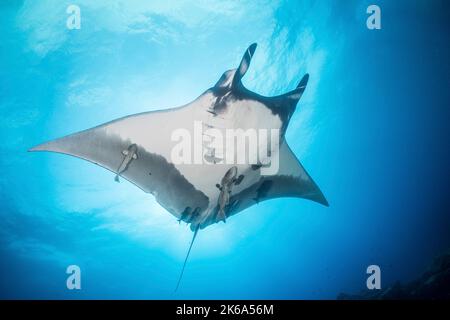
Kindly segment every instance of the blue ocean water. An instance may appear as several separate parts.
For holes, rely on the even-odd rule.
[[[123,1],[11,1],[0,1],[0,169],[0,298],[123,299],[197,298],[272,299],[334,299],[341,292],[355,292],[366,289],[366,268],[373,263],[381,267],[382,287],[415,279],[425,269],[433,257],[450,248],[450,219],[448,210],[450,89],[449,4],[445,1],[406,0],[396,1],[194,1],[181,2]],[[192,100],[215,83],[224,71],[237,66],[246,47],[255,41],[259,45],[244,82],[249,89],[264,95],[276,95],[292,90],[306,71],[311,75],[308,87],[294,114],[287,133],[288,143],[329,200],[328,208],[306,200],[285,198],[263,202],[198,233],[179,291],[173,292],[193,232],[157,204],[154,198],[126,181],[116,184],[112,173],[79,159],[51,153],[27,153],[36,144],[103,123],[130,114],[179,106]],[[382,30],[368,30],[366,8],[374,2],[381,7]],[[74,264],[81,267],[81,290],[66,289],[66,267]],[[66,8],[73,3],[81,8],[81,29],[68,30]]]

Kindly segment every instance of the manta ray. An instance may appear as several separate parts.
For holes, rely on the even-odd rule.
[[[177,285],[178,288],[193,243],[199,230],[228,218],[259,202],[280,197],[297,197],[311,200],[326,206],[329,205],[320,189],[303,167],[286,142],[285,135],[289,122],[308,83],[309,75],[305,75],[294,90],[278,96],[268,97],[257,94],[244,87],[242,79],[248,69],[256,48],[256,42],[247,48],[237,69],[227,70],[214,86],[210,88],[193,101],[180,107],[131,115],[33,147],[28,151],[48,151],[66,154],[86,160],[112,171],[115,175],[115,180],[119,181],[119,176],[129,181],[147,193],[153,194],[157,202],[180,221],[186,222],[194,233],[182,269]],[[205,151],[203,163],[179,163],[173,160],[174,139],[172,134],[178,129],[183,128],[188,133],[195,135],[194,129],[196,121],[209,129],[222,132],[233,129],[249,130],[270,129],[279,131],[278,148],[268,153],[270,158],[277,157],[278,161],[277,173],[268,175],[263,174],[264,167],[268,163],[229,163],[224,161],[224,156],[228,150],[224,146]]]

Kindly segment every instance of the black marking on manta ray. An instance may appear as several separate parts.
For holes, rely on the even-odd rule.
[[[209,206],[209,198],[202,192],[194,187],[179,171],[174,164],[168,162],[163,156],[149,152],[139,147],[140,157],[139,162],[131,163],[129,169],[122,175],[126,178],[128,174],[133,174],[132,169],[139,171],[134,174],[139,174],[140,170],[137,167],[138,163],[142,163],[145,164],[146,168],[157,168],[157,170],[152,170],[153,174],[150,173],[151,178],[150,182],[153,187],[153,191],[157,189],[162,189],[161,186],[165,186],[165,192],[158,190],[158,193],[155,198],[160,203],[167,208],[172,208],[172,214],[177,215],[180,211],[172,207],[174,200],[172,196],[176,195],[176,202],[179,203],[192,204],[189,206],[196,208],[196,211],[203,211]],[[182,207],[190,207],[185,205]]]
[[[219,209],[220,207],[218,203],[211,211],[209,215],[201,225],[200,223],[200,228],[201,230],[212,224],[216,223],[218,218]],[[226,216],[227,219],[228,215],[228,211],[229,205],[230,204],[226,205],[224,209]]]
[[[235,185],[239,185],[243,180],[245,176],[241,174],[240,176],[239,174],[239,176],[234,183]]]
[[[298,197],[299,195],[303,198],[318,202],[326,206],[330,206],[322,193],[318,194],[316,193],[317,189],[317,185],[310,186],[310,190],[304,188],[304,184],[301,183],[302,179],[298,177],[287,175],[280,175],[276,176],[262,176],[258,182],[234,195],[230,199],[230,204],[237,200],[240,201],[228,212],[228,216],[231,216],[253,205],[256,198],[260,202],[282,196],[287,197]],[[277,193],[271,193],[269,198],[266,193],[269,191],[269,185],[267,185],[261,189],[262,185],[271,180],[270,189],[271,190],[277,189]]]
[[[128,180],[137,186],[145,192],[154,194],[157,201],[172,214],[178,217],[180,213],[188,206],[196,208],[199,207],[201,211],[205,211],[209,204],[209,198],[201,191],[195,188],[193,184],[188,181],[173,164],[168,162],[164,157],[158,154],[146,151],[142,146],[137,145],[139,153],[139,158],[130,162],[127,170],[122,173],[121,177]],[[117,163],[123,160],[123,156],[122,151],[133,143],[128,139],[124,140],[118,134],[107,134],[103,131],[99,130],[93,135],[87,130],[49,142],[53,152],[57,152],[81,158],[101,166],[115,173],[117,169]],[[57,146],[68,137],[71,141],[70,145],[65,144],[63,149]],[[93,153],[95,154],[97,161],[89,160],[94,158]],[[142,174],[142,172],[148,172],[151,170],[149,175]]]
[[[260,199],[262,199],[266,198],[267,195],[273,185],[273,181],[271,180],[264,180],[261,184],[256,191],[256,196],[254,199],[256,203],[259,203]]]
[[[159,187],[154,189],[159,191],[155,198],[161,204],[166,208],[172,208],[171,213],[178,217],[187,207],[196,208],[190,216],[189,222],[195,222],[194,218],[196,217],[208,207],[209,203],[209,198],[202,192],[194,187],[179,171],[173,164],[168,162],[163,156],[156,154],[146,152],[142,152],[141,158],[149,167],[158,168],[158,170],[153,171],[153,174],[150,173],[149,178],[158,181],[151,184]],[[176,207],[183,205],[184,209],[183,211],[173,207],[174,199],[176,199],[175,203],[180,204]],[[160,192],[161,186],[165,186],[165,192]],[[150,156],[148,160],[145,160],[146,155]],[[191,204],[189,205],[184,205],[182,204]]]
[[[314,186],[308,194],[308,190],[302,189],[301,179],[297,177],[286,175],[281,175],[279,176],[262,176],[258,182],[234,195],[230,197],[229,204],[227,205],[225,210],[227,219],[231,216],[253,205],[257,199],[257,203],[267,200],[278,197],[282,195],[286,197],[297,197],[300,193],[304,198],[319,202],[328,207],[328,203],[322,194],[318,196],[314,193],[315,189]],[[217,204],[212,211],[212,213],[200,227],[200,229],[204,229],[209,225],[215,223],[217,218],[219,207]],[[277,194],[272,194],[268,198],[268,191],[275,189],[279,190]]]
[[[261,168],[262,166],[262,164],[252,164],[251,167],[251,169],[255,171]]]
[[[180,217],[178,221],[180,222],[181,221],[185,221],[186,223],[186,218],[190,216],[192,208],[190,207],[186,207],[184,211],[182,213],[181,211]]]
[[[233,103],[237,101],[250,100],[256,100],[268,108],[272,113],[272,114],[277,116],[282,120],[281,134],[283,137],[287,128],[290,118],[294,112],[297,104],[306,87],[309,78],[309,74],[306,74],[301,80],[296,89],[288,93],[279,96],[271,97],[266,97],[258,94],[244,87],[241,81],[233,82],[233,85],[229,87],[224,87],[217,85],[226,80],[227,71],[225,72],[216,86],[208,90],[216,97],[213,107],[214,112],[207,111],[214,114],[215,116],[222,113]]]
[[[213,209],[207,219],[200,225],[200,229],[203,229],[212,224],[217,223],[219,211],[220,207],[218,203]],[[239,200],[235,199],[234,200],[230,199],[229,203],[225,206],[224,211],[226,215],[226,219],[227,218],[232,215],[230,213],[236,208],[239,203]]]
[[[218,94],[213,91],[213,94],[216,98],[215,103],[214,101],[213,109],[216,115],[219,114],[223,113],[227,108],[229,104],[234,102],[239,99],[238,98],[232,95],[232,90],[222,94]]]

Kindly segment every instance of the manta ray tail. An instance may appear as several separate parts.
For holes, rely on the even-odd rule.
[[[185,268],[190,252],[192,248],[193,244],[198,232],[200,225],[197,225],[197,226],[195,229],[193,237],[191,242],[186,256],[184,261],[181,273],[178,280],[177,285],[175,289],[175,293],[178,289],[185,269]]]

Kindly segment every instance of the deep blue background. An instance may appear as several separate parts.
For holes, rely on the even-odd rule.
[[[0,298],[335,298],[338,293],[365,290],[366,268],[371,264],[381,265],[383,288],[397,281],[410,281],[422,273],[433,258],[450,247],[449,176],[450,65],[449,8],[448,1],[346,1],[214,2],[165,5],[151,2],[83,1],[2,1],[0,5],[0,156]],[[30,146],[129,114],[181,105],[190,101],[216,82],[224,70],[236,67],[245,48],[254,41],[260,44],[244,83],[250,90],[273,96],[292,89],[305,72],[311,73],[311,81],[290,124],[287,141],[328,198],[329,209],[302,199],[280,199],[264,202],[198,234],[179,293],[172,294],[192,233],[156,203],[153,198],[127,182],[116,184],[110,172],[86,162],[56,154],[26,153]],[[67,291],[65,268],[72,263],[82,267],[82,291]],[[382,30],[372,31],[365,27],[366,7],[374,2],[382,9]],[[74,2],[82,9],[82,29],[69,31],[65,26],[66,7]]]

